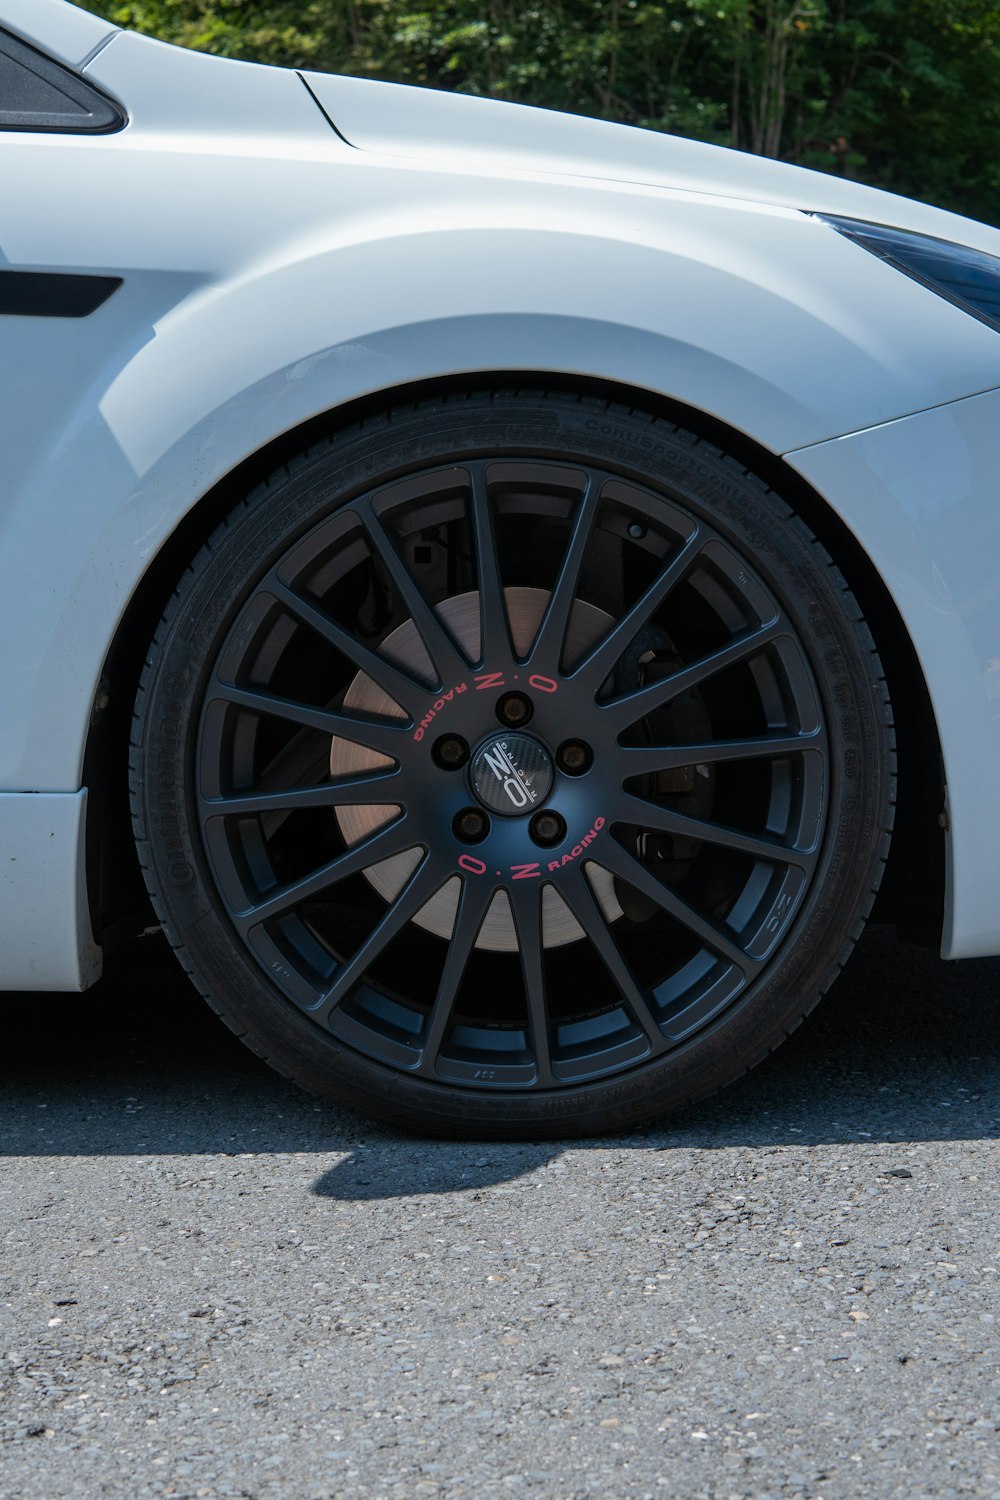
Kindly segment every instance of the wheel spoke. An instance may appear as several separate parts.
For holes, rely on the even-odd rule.
[[[390,857],[415,847],[416,842],[409,817],[404,813],[363,841],[355,845],[309,874],[271,893],[244,911],[232,914],[234,920],[244,933],[269,919],[287,912],[303,901],[317,896],[336,883]]]
[[[752,834],[707,820],[685,814],[623,792],[614,803],[609,821],[630,824],[645,830],[660,832],[729,848],[754,858],[784,865],[793,865],[807,871],[814,865],[817,852],[815,848],[803,849],[786,843],[776,836]]]
[[[581,567],[592,534],[602,487],[601,482],[589,476],[577,506],[561,567],[533,643],[529,659],[532,666],[546,665],[552,673],[560,673],[569,620],[578,594]]]
[[[545,1087],[554,1083],[551,1065],[550,1032],[545,976],[542,922],[541,887],[529,881],[525,883],[525,889],[513,888],[509,897],[518,944],[536,1071],[535,1085]]]
[[[710,741],[698,744],[677,746],[643,746],[635,748],[619,748],[616,752],[623,779],[682,769],[701,764],[716,764],[756,758],[778,758],[817,747],[822,736],[819,728],[798,734],[762,736],[728,741]]]
[[[231,583],[215,603],[226,630],[187,635],[185,620],[202,618],[212,579],[198,568],[168,641],[175,665],[190,651],[199,688],[193,723],[174,725],[165,668],[145,719],[144,744],[168,733],[198,845],[205,904],[225,921],[231,956],[239,955],[278,1007],[300,1006],[300,1033],[277,1048],[283,1064],[335,1078],[334,1041],[365,1075],[358,1099],[419,1115],[419,1090],[440,1095],[440,1116],[498,1130],[516,1101],[519,1121],[580,1118],[596,1085],[624,1118],[641,1107],[642,1083],[675,1058],[665,1089],[684,1094],[687,1042],[731,1022],[731,1074],[746,1054],[736,1016],[758,986],[794,969],[807,977],[808,915],[826,904],[851,911],[868,868],[825,870],[828,841],[849,815],[835,800],[835,675],[803,624],[825,586],[800,536],[782,544],[787,513],[731,479],[726,506],[707,494],[726,464],[680,440],[644,465],[649,423],[636,420],[633,458],[574,403],[490,400],[474,444],[450,448],[436,416],[414,438],[413,463],[375,462],[357,487],[334,452],[291,471],[285,509],[301,521],[253,543],[234,526],[218,545]],[[167,912],[175,911],[172,833],[162,812],[151,854]],[[728,523],[742,493],[774,547],[761,551]],[[860,817],[889,794],[868,760],[858,769]],[[867,663],[847,642],[851,664],[864,683]],[[513,773],[534,781],[531,806]],[[264,1008],[254,1038],[266,1045]]]
[[[298,619],[309,626],[339,652],[371,678],[414,719],[419,717],[419,712],[432,688],[397,668],[380,652],[364,645],[358,636],[338,623],[316,604],[294,590],[277,577],[273,575],[267,585],[268,591]]]
[[[467,468],[470,486],[470,504],[480,612],[480,664],[495,659],[498,652],[508,659],[513,651],[498,559],[492,510],[486,480],[485,464],[470,464]]]
[[[646,996],[636,982],[615,939],[602,909],[584,872],[575,868],[560,880],[559,893],[578,921],[620,992],[620,996],[649,1041],[652,1055],[665,1050],[667,1044],[653,1014]]]
[[[293,812],[301,810],[340,806],[395,804],[399,797],[399,770],[393,769],[365,776],[350,777],[309,786],[235,793],[218,797],[200,799],[204,816],[245,816],[282,811]]]
[[[664,912],[688,930],[713,952],[738,968],[747,978],[761,966],[750,957],[734,938],[730,937],[709,920],[703,917],[674,891],[657,879],[655,875],[633,855],[612,839],[602,848],[599,863],[613,875],[619,878],[660,907]]]
[[[599,645],[573,672],[571,680],[580,684],[589,693],[596,694],[602,684],[613,672],[620,658],[640,630],[690,570],[703,545],[700,533],[696,529],[667,562],[658,576]]]
[[[355,986],[388,945],[436,892],[449,876],[426,853],[395,900],[384,912],[368,936],[348,961],[339,967],[330,986],[316,1008],[327,1024],[332,1013],[348,996]]]
[[[788,632],[788,626],[778,617],[742,633],[711,654],[657,681],[626,695],[596,706],[609,719],[619,733],[664,704],[698,686],[712,676],[755,655]]]
[[[429,1018],[418,1073],[435,1078],[437,1061],[483,921],[493,899],[494,888],[484,880],[467,879],[463,879],[451,938]]]
[[[273,716],[332,737],[338,736],[397,761],[406,747],[410,722],[405,719],[389,720],[365,717],[327,708],[319,708],[256,688],[248,688],[217,682],[211,688],[208,698],[225,701],[259,714]]]
[[[470,665],[435,611],[427,602],[369,501],[360,514],[361,521],[374,548],[390,576],[423,642],[437,675],[437,687],[460,679],[468,672]]]

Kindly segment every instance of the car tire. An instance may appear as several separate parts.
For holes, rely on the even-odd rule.
[[[888,852],[895,791],[890,701],[875,644],[844,578],[799,515],[735,458],[666,420],[625,406],[553,392],[491,389],[385,410],[300,453],[235,506],[186,571],[150,646],[134,717],[130,781],[137,846],[156,913],[189,975],[232,1029],[281,1072],[331,1101],[420,1132],[479,1138],[567,1137],[617,1130],[698,1100],[748,1071],[798,1025],[840,971],[869,913]]]

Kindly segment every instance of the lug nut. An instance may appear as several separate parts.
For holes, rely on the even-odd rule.
[[[433,746],[432,754],[435,761],[440,767],[447,769],[457,769],[464,765],[469,757],[469,749],[467,743],[460,736],[452,735],[447,735],[439,738]]]
[[[556,759],[560,769],[570,775],[581,775],[592,765],[593,756],[590,747],[581,741],[566,741],[558,749]]]
[[[489,817],[481,810],[472,807],[461,810],[456,816],[453,822],[453,829],[456,836],[464,842],[471,843],[480,842],[488,833],[490,829]]]
[[[551,811],[541,811],[534,815],[529,825],[529,832],[535,843],[545,847],[550,847],[562,841],[566,835],[566,823],[560,815]]]
[[[503,696],[496,705],[497,718],[503,723],[511,727],[518,727],[526,724],[530,721],[533,711],[531,701],[520,693],[512,692]]]

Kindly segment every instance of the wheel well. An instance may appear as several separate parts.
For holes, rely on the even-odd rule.
[[[89,788],[88,884],[95,935],[106,947],[135,934],[153,921],[132,838],[127,786],[127,764],[133,705],[149,642],[178,582],[203,543],[240,498],[294,454],[390,404],[428,403],[457,391],[544,389],[627,404],[677,423],[739,459],[798,512],[838,564],[866,616],[882,658],[894,710],[899,766],[896,822],[888,864],[874,918],[895,922],[904,936],[933,947],[940,945],[944,900],[944,842],[937,817],[944,805],[942,762],[936,722],[916,655],[892,598],[859,542],[820,496],[781,459],[717,419],[647,391],[591,380],[506,371],[458,377],[380,392],[322,414],[260,448],[206,493],[180,522],[152,562],[123,615],[104,666],[98,712],[90,729],[84,763],[84,784]]]

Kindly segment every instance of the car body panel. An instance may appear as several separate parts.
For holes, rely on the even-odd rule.
[[[951,779],[1000,761],[994,739],[968,748],[969,726],[990,715],[982,702],[954,721],[933,638],[941,610],[923,584],[942,560],[903,469],[884,480],[879,433],[921,422],[1000,385],[1000,340],[993,331],[851,243],[804,210],[867,215],[1000,252],[1000,233],[854,185],[712,148],[562,116],[343,79],[324,79],[189,53],[102,24],[58,0],[0,0],[0,23],[69,60],[93,36],[85,76],[123,105],[129,124],[110,136],[0,135],[0,257],[12,268],[121,275],[124,286],[88,319],[4,319],[7,366],[0,436],[10,466],[0,500],[0,559],[17,586],[0,591],[0,638],[18,643],[0,659],[0,787],[8,793],[78,794],[100,671],[125,611],[164,544],[202,497],[247,458],[312,418],[446,377],[533,373],[556,384],[584,376],[701,410],[794,464],[869,549],[927,666]],[[952,835],[948,952],[986,951],[1000,940],[974,893],[988,845],[1000,848],[1000,816],[981,811],[979,833],[966,848]],[[970,551],[992,523],[986,473],[995,445],[982,422],[954,416],[948,429],[977,479],[970,503]],[[977,661],[1000,603],[966,619],[959,540],[946,584],[963,661]],[[13,953],[26,898],[0,917],[0,953]],[[892,548],[890,518],[906,529],[908,548]],[[53,41],[58,15],[68,18],[63,53]],[[90,972],[83,936],[78,975]]]
[[[341,136],[365,152],[469,170],[544,172],[708,194],[758,203],[861,218],[976,246],[991,254],[1000,254],[1000,230],[845,178],[681,137],[502,101],[364,79],[306,72],[303,76]]]
[[[789,455],[788,463],[835,506],[857,537],[891,591],[918,656],[937,721],[946,781],[949,852],[942,952],[946,958],[982,956],[1000,952],[1000,824],[996,791],[1000,777],[1000,490],[997,455],[1000,426],[1000,393],[994,392]]]
[[[81,69],[119,29],[111,23],[63,0],[4,0],[0,10],[0,26],[47,52],[52,57],[73,69]]]
[[[20,991],[83,990],[100,977],[103,956],[93,937],[87,903],[85,822],[88,792],[28,796],[0,793],[0,980],[4,989]]]

